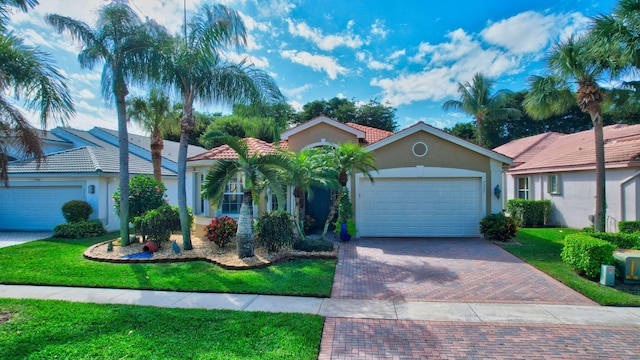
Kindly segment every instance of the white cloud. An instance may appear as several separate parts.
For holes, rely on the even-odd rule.
[[[366,52],[357,52],[356,55],[356,59],[366,64],[367,67],[372,70],[393,70],[393,65],[386,63],[373,59],[373,57],[370,53]]]
[[[525,54],[538,53],[546,49],[551,42],[566,38],[573,33],[583,31],[587,27],[589,19],[578,13],[568,14],[552,14],[544,15],[534,11],[527,11],[494,23],[489,23],[489,26],[482,31],[480,35],[488,43],[502,47],[515,54]]]
[[[292,50],[283,50],[279,52],[282,57],[290,60],[295,63],[310,67],[315,71],[323,71],[328,75],[330,79],[335,80],[338,75],[343,75],[347,73],[347,69],[339,65],[334,58],[327,56],[310,54],[309,52]]]
[[[390,60],[394,60],[406,55],[406,49],[401,49],[403,50],[398,50],[393,52],[388,58]]]
[[[283,93],[289,97],[293,97],[298,99],[302,99],[302,94],[313,87],[313,85],[311,84],[307,84],[291,89],[282,89]]]
[[[389,31],[386,29],[384,20],[376,19],[374,23],[372,24],[371,29],[371,34],[375,36],[383,39],[387,36]]]
[[[296,6],[292,1],[286,0],[276,0],[264,1],[259,3],[255,0],[254,1],[261,17],[286,17]]]
[[[337,47],[342,46],[355,49],[360,47],[365,43],[360,36],[352,33],[353,22],[351,20],[348,24],[346,33],[335,35],[323,35],[322,30],[318,28],[313,28],[304,22],[302,21],[297,23],[290,19],[287,19],[288,29],[292,35],[301,37],[314,43],[322,50],[331,51]]]
[[[292,106],[294,110],[299,112],[303,110],[303,106],[305,105],[299,102],[294,100],[289,100],[291,101],[287,101],[288,104]]]
[[[92,99],[96,98],[95,94],[89,90],[87,89],[83,89],[75,95],[76,97],[84,99]]]

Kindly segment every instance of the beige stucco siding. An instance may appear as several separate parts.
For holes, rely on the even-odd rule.
[[[486,213],[491,213],[491,202],[489,197],[492,192],[491,186],[495,180],[500,182],[500,179],[492,179],[490,161],[488,157],[438,137],[425,132],[418,132],[374,150],[374,156],[376,160],[376,167],[381,170],[386,169],[412,167],[418,166],[472,170],[486,174],[486,183],[485,194],[487,194],[487,204]],[[426,144],[428,148],[427,154],[422,157],[415,156],[412,151],[412,147],[417,142],[422,142]],[[371,173],[375,176],[375,171]],[[354,184],[354,178],[351,183]]]
[[[288,139],[289,150],[298,151],[312,144],[320,145],[323,141],[327,143],[336,144],[350,142],[358,143],[358,139],[352,134],[325,123],[320,123],[312,127],[303,131],[290,136]]]

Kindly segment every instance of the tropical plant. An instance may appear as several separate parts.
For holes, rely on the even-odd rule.
[[[216,204],[221,201],[227,183],[237,175],[241,173],[243,184],[243,195],[238,224],[238,228],[236,236],[238,256],[241,258],[252,257],[254,253],[253,210],[253,198],[256,188],[261,180],[265,181],[269,184],[270,188],[276,195],[280,204],[284,204],[284,195],[280,172],[288,166],[288,159],[280,153],[269,154],[251,153],[246,142],[240,139],[229,137],[220,137],[219,140],[230,147],[237,155],[237,159],[223,159],[216,162],[207,173],[202,186],[202,195]]]
[[[530,91],[525,98],[524,105],[527,112],[534,118],[543,119],[552,115],[566,112],[576,100],[582,111],[589,114],[593,123],[595,147],[596,182],[595,231],[603,232],[606,224],[605,166],[602,106],[604,99],[603,91],[598,84],[598,80],[606,72],[601,63],[595,55],[593,38],[584,37],[571,37],[565,41],[555,44],[550,54],[547,67],[550,73],[547,77],[534,76],[530,79]],[[573,85],[578,86],[575,95],[572,91]]]
[[[335,215],[340,201],[346,192],[346,186],[349,178],[357,172],[361,173],[369,178],[370,182],[374,180],[370,173],[371,169],[377,171],[373,154],[357,144],[348,142],[339,144],[337,148],[327,151],[327,165],[334,169],[337,173],[337,180],[340,185],[339,189],[334,199],[324,226],[322,236],[324,237],[328,230],[329,226]]]
[[[128,221],[132,222],[135,217],[143,216],[148,211],[159,208],[167,203],[166,196],[166,188],[163,183],[148,175],[144,174],[133,176],[129,184],[130,192],[128,202],[129,206]],[[120,201],[122,195],[119,188],[113,195],[114,203],[114,207],[116,214],[121,215]]]
[[[492,240],[503,241],[507,241],[516,236],[518,229],[518,227],[516,219],[510,216],[506,216],[502,213],[495,213],[497,214],[492,214],[485,217],[480,221],[480,231],[484,238]]]
[[[179,114],[174,108],[168,96],[158,89],[150,89],[148,97],[146,98],[138,96],[132,98],[127,101],[127,113],[128,117],[139,125],[150,134],[150,148],[152,160],[154,178],[158,181],[162,180],[161,174],[162,164],[162,151],[164,147],[164,137],[171,133],[179,133]]]
[[[210,241],[214,242],[218,247],[224,247],[235,235],[237,231],[238,226],[236,221],[232,218],[227,216],[221,216],[213,219],[211,221],[204,229],[205,233],[205,237]]]
[[[284,99],[275,83],[265,72],[257,69],[249,62],[244,61],[237,63],[225,58],[225,51],[231,48],[239,48],[246,44],[246,29],[240,16],[237,12],[223,5],[208,6],[204,5],[185,27],[185,35],[173,38],[165,44],[161,81],[165,85],[172,87],[181,95],[183,103],[180,143],[178,159],[178,202],[182,225],[183,247],[186,251],[192,249],[190,229],[187,225],[186,170],[187,149],[191,135],[196,127],[196,120],[194,116],[194,100],[204,103],[226,103],[230,104],[260,102],[278,102]],[[243,254],[253,253],[247,249]]]
[[[289,164],[285,173],[285,183],[294,188],[293,194],[295,199],[295,204],[293,216],[300,238],[304,240],[305,234],[303,220],[305,213],[305,194],[308,199],[313,199],[313,187],[321,187],[335,190],[339,189],[335,169],[331,167],[327,155],[328,153],[326,149],[318,148],[310,148],[297,153],[291,152],[287,153]]]
[[[24,45],[22,38],[11,32],[7,32],[5,25],[8,20],[8,15],[13,7],[25,12],[39,3],[35,0],[12,0],[10,1],[0,1],[0,181],[8,186],[8,164],[9,160],[8,149],[9,145],[15,145],[22,154],[35,159],[39,164],[44,155],[38,131],[27,120],[20,109],[5,96],[12,93],[16,100],[24,99],[25,108],[39,112],[40,125],[45,128],[51,118],[64,124],[69,117],[74,114],[73,104],[64,77],[53,65],[48,55],[36,47]]]
[[[256,233],[259,243],[263,246],[270,252],[276,252],[292,246],[294,242],[295,234],[293,227],[293,220],[291,214],[285,211],[272,211],[260,216],[256,224]]]
[[[115,101],[118,122],[119,144],[119,169],[121,198],[120,209],[120,232],[122,244],[129,245],[129,210],[127,201],[129,197],[129,157],[126,106],[126,97],[129,93],[128,83],[145,80],[151,73],[149,65],[153,63],[153,45],[155,41],[152,35],[163,33],[154,23],[143,23],[136,13],[130,8],[127,2],[114,1],[102,6],[99,10],[95,27],[69,17],[53,14],[46,15],[45,21],[60,33],[67,33],[82,46],[78,59],[81,67],[90,69],[100,62],[104,63],[102,74],[102,90],[104,99]]]
[[[458,83],[458,92],[460,96],[460,100],[448,100],[443,105],[443,111],[461,111],[471,115],[475,118],[477,135],[477,143],[483,146],[482,131],[482,123],[486,118],[500,119],[512,116],[517,116],[521,113],[517,109],[508,107],[509,99],[507,95],[511,92],[507,90],[499,90],[492,94],[492,88],[496,82],[487,78],[482,73],[476,73],[473,78],[472,82]]]

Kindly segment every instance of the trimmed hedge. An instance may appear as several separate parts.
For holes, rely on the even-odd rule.
[[[149,240],[159,243],[163,241],[168,241],[172,233],[181,230],[178,207],[176,206],[165,205],[155,209],[151,210],[147,212],[142,216],[135,217],[133,222],[135,227],[135,231],[143,236],[143,238],[149,237]],[[193,222],[193,217],[189,211],[191,224]]]
[[[602,264],[613,264],[613,253],[616,246],[604,240],[596,238],[584,233],[570,234],[565,239],[565,244],[561,253],[562,260],[580,274],[593,279],[597,278],[600,274]]]
[[[500,212],[495,214],[492,214],[485,217],[480,221],[480,231],[485,239],[501,241],[506,241],[516,236],[518,229],[516,220],[512,217],[506,216]]]
[[[307,240],[298,241],[293,244],[293,249],[308,252],[332,251],[334,247],[333,243],[327,240],[321,239],[305,239]]]
[[[77,222],[84,222],[88,221],[90,216],[93,212],[93,208],[88,202],[81,200],[72,200],[67,202],[61,207],[62,213],[65,219],[68,223]]]
[[[106,230],[101,222],[97,220],[91,221],[83,221],[71,222],[57,225],[54,229],[55,237],[64,238],[80,238],[95,237],[103,235],[106,233]]]
[[[607,241],[607,242],[611,243],[620,249],[633,249],[640,250],[640,234],[611,233],[603,232],[599,232],[597,233],[590,233],[589,235],[596,238]]]
[[[640,221],[635,220],[637,221],[620,221],[618,224],[618,228],[620,233],[632,234],[633,233],[640,232]]]
[[[552,207],[552,202],[549,200],[536,200],[512,199],[506,203],[506,211],[518,221],[518,226],[523,227],[542,227],[548,224],[549,219]]]

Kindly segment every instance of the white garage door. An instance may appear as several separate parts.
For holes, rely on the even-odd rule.
[[[379,236],[386,237],[466,237],[479,235],[479,222],[481,218],[481,178],[410,178],[406,179],[390,178],[376,179],[373,184],[365,178],[361,178],[359,184],[356,210],[357,214],[356,224],[358,231],[358,236],[367,237]]]
[[[64,203],[71,200],[84,200],[84,195],[82,186],[65,186],[43,187],[16,186],[12,187],[0,187],[0,230],[28,230],[51,231],[56,225],[67,222],[62,215],[61,208]]]

